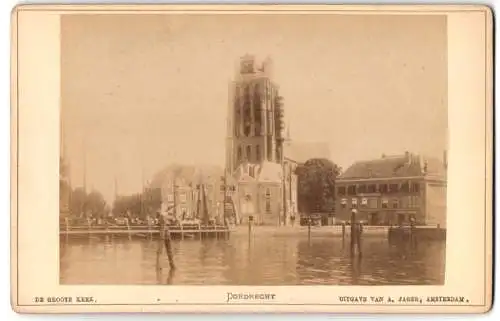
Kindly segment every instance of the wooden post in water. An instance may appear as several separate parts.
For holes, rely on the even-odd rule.
[[[175,269],[174,259],[173,256],[171,244],[171,238],[170,233],[165,223],[161,224],[161,230],[163,233],[163,239],[165,246],[169,263],[171,269]]]
[[[361,224],[356,221],[356,213],[357,213],[356,209],[353,209],[351,213],[351,241],[350,246],[351,254],[352,256],[356,255],[361,256],[361,233],[362,229]]]
[[[311,228],[312,220],[310,216],[308,219],[308,239],[310,242],[311,238]]]
[[[252,236],[253,221],[253,217],[251,214],[248,218],[248,237],[250,242],[251,234]]]
[[[88,228],[88,235],[90,239],[91,233],[91,222],[89,218],[87,218]]]
[[[69,229],[70,231],[69,225],[69,221],[68,217],[65,217],[65,223],[66,227],[65,225],[66,235],[65,237],[66,241],[67,241],[69,237]]]
[[[129,219],[127,216],[126,221],[128,232],[128,237],[130,241],[131,239],[131,229],[129,221]]]

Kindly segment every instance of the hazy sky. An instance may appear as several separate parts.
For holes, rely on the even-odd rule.
[[[239,57],[248,53],[263,58],[270,56],[274,62],[274,77],[284,98],[286,118],[291,124],[291,138],[298,141],[323,141],[329,143],[332,160],[345,168],[357,160],[381,157],[382,153],[399,154],[405,151],[420,152],[441,157],[447,138],[447,77],[446,20],[445,16],[305,15],[70,15],[62,18],[62,114],[66,151],[71,167],[71,179],[74,186],[83,185],[83,146],[86,145],[87,188],[100,190],[110,202],[114,194],[114,178],[118,177],[118,193],[131,193],[141,190],[143,167],[146,181],[156,171],[173,162],[217,164],[224,165],[228,84],[235,74]]]

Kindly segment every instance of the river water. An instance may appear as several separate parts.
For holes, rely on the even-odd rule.
[[[249,239],[243,236],[233,236],[225,240],[208,239],[202,240],[195,239],[173,240],[173,248],[176,270],[170,271],[165,251],[157,260],[158,241],[141,238],[127,239],[109,238],[61,238],[60,247],[60,284],[124,284],[128,285],[151,284],[201,285],[311,285],[315,284],[334,285],[444,285],[445,255],[445,243],[441,241],[419,243],[412,247],[408,244],[390,245],[385,237],[367,237],[362,243],[362,258],[352,258],[349,248],[349,240],[343,241],[341,237],[312,237],[268,236],[264,235]]]

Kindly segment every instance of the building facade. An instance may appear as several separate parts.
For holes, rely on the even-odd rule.
[[[254,57],[248,55],[241,58],[238,72],[235,79],[230,85],[229,105],[226,148],[226,173],[227,179],[234,188],[234,193],[228,195],[235,208],[236,223],[245,223],[251,216],[256,224],[265,225],[285,225],[297,211],[296,191],[297,187],[294,169],[295,163],[291,160],[285,160],[284,114],[282,98],[279,93],[279,88],[272,78],[272,61],[267,59],[258,65]]]
[[[439,225],[446,228],[446,199],[447,181],[446,172],[447,162],[445,153],[443,160],[427,158],[407,152],[403,155],[387,157],[383,155],[380,159],[357,162],[347,169],[336,181],[336,208],[335,212],[337,221],[349,221],[351,212],[353,208],[357,209],[357,218],[364,221],[369,225],[398,225],[407,223],[413,220],[419,225]]]
[[[199,218],[200,214],[199,209],[202,198],[201,193],[204,192],[209,218],[217,220],[222,220],[223,208],[223,170],[215,167],[177,166],[172,166],[157,175],[152,184],[156,186],[160,185],[162,197],[162,207],[161,212],[166,215],[175,216],[179,221],[191,219]]]

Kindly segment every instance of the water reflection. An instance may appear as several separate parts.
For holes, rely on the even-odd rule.
[[[445,242],[431,242],[416,244],[391,244],[384,238],[366,238],[362,244],[362,257],[352,256],[350,252],[350,241],[339,238],[300,238],[260,236],[250,239],[243,237],[233,237],[227,240],[217,240],[213,239],[173,241],[172,249],[176,266],[175,270],[170,269],[165,249],[158,240],[118,238],[86,239],[61,238],[60,251],[60,279],[62,284],[125,284],[256,285],[287,285],[310,284],[362,285],[433,284],[444,284]]]

